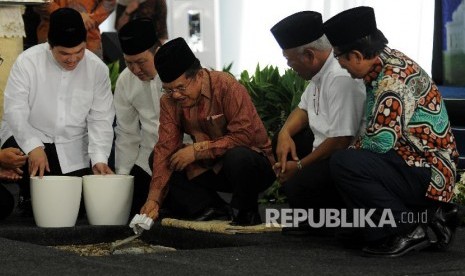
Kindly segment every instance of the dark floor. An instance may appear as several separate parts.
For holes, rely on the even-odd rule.
[[[465,228],[458,228],[455,244],[446,252],[426,251],[395,259],[376,259],[361,257],[359,250],[343,248],[333,237],[296,237],[284,236],[279,233],[223,235],[163,227],[157,224],[149,231],[144,232],[142,239],[148,243],[173,247],[179,250],[174,252],[134,255],[116,255],[100,257],[82,257],[75,254],[54,249],[45,245],[82,244],[108,242],[127,237],[132,234],[127,226],[89,226],[85,219],[78,220],[77,226],[69,228],[42,228],[36,227],[32,218],[24,218],[14,215],[0,222],[0,275],[165,275],[169,274],[180,275],[216,274],[227,275],[253,274],[266,275],[409,275],[415,274],[465,275]]]

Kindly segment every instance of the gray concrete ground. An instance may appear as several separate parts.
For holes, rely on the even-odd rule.
[[[459,227],[454,245],[446,252],[425,251],[395,259],[377,259],[362,257],[359,250],[345,248],[332,237],[319,237],[315,236],[297,237],[285,236],[280,233],[230,235],[206,233],[166,227],[157,224],[149,231],[144,232],[142,240],[148,243],[173,247],[178,251],[138,255],[115,255],[99,257],[82,257],[73,253],[59,250],[48,245],[87,244],[109,242],[127,237],[132,234],[127,226],[88,226],[86,219],[79,219],[76,227],[66,228],[38,228],[32,218],[24,218],[14,215],[0,222],[0,275],[174,275],[199,275],[210,274],[231,275],[248,274],[271,275],[422,275],[465,275],[465,229]]]

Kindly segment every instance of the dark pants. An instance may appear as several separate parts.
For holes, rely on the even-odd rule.
[[[69,176],[80,176],[92,174],[92,170],[90,168],[86,168],[75,171],[65,174],[63,174],[60,166],[57,154],[55,145],[51,144],[45,143],[45,148],[44,150],[47,156],[50,172],[45,171],[43,175],[55,175],[62,176],[60,175]],[[23,178],[18,182],[20,189],[20,196],[28,200],[30,197],[29,174],[28,163],[27,161],[21,169],[23,170]],[[13,136],[12,136],[2,145],[2,149],[10,147],[20,148]]]
[[[14,205],[14,198],[12,194],[1,184],[0,185],[0,220],[6,218],[13,211]]]
[[[162,206],[168,209],[174,215],[184,217],[189,217],[194,216],[203,210],[210,207],[219,207],[225,204],[217,192],[224,192],[233,194],[230,204],[232,208],[239,210],[255,210],[259,207],[257,202],[259,193],[269,187],[275,179],[275,176],[269,161],[265,156],[245,147],[237,147],[228,150],[222,157],[223,167],[217,174],[210,170],[190,180],[188,180],[184,172],[174,172],[170,178],[168,184],[169,190]]]
[[[409,167],[402,158],[393,150],[383,154],[373,152],[366,150],[359,150],[349,149],[339,151],[332,155],[330,166],[336,185],[349,209],[360,208],[377,210],[373,220],[377,224],[381,213],[385,210],[391,209],[397,227],[366,227],[361,229],[366,241],[375,241],[396,234],[402,234],[418,223],[406,220],[408,213],[418,215],[429,208],[433,209],[436,204],[429,200],[425,196],[430,181],[431,173],[430,168]]]
[[[304,167],[285,183],[282,184],[281,191],[287,196],[290,208],[314,209],[327,208],[341,208],[343,204],[342,200],[339,196],[330,174],[329,163],[329,158]],[[312,152],[314,137],[310,129],[306,128],[292,137],[296,147],[297,154],[300,160]],[[273,152],[276,152],[277,139],[276,135],[273,140]],[[290,154],[287,160],[292,160]],[[315,210],[315,214],[320,213]]]
[[[151,181],[151,176],[140,167],[136,165],[134,165],[130,173],[130,175],[134,176],[134,191],[132,204],[131,211],[131,216],[140,213],[140,210],[145,203],[147,199],[149,189]]]

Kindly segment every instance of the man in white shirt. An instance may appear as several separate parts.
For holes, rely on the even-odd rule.
[[[317,224],[319,208],[337,208],[342,207],[342,201],[332,181],[329,169],[329,157],[337,150],[347,148],[358,134],[362,125],[365,96],[363,83],[352,79],[346,70],[342,69],[333,54],[332,47],[323,32],[323,26],[321,14],[311,11],[302,11],[285,18],[272,27],[271,31],[281,48],[289,66],[303,78],[311,81],[304,92],[297,108],[292,111],[278,135],[276,150],[277,162],[274,167],[279,182],[283,184],[282,188],[288,199],[291,208],[315,209]],[[309,126],[314,136],[314,140],[302,138],[303,132]],[[313,148],[309,150],[302,150],[313,142]],[[291,231],[296,229],[286,228]]]
[[[20,148],[29,158],[24,170],[31,176],[56,175],[70,175],[101,174],[113,173],[107,164],[111,149],[113,137],[114,108],[107,66],[95,55],[86,49],[86,30],[80,14],[73,9],[63,8],[51,13],[48,42],[31,47],[18,57],[11,71],[5,91],[5,109],[0,136],[3,148],[14,147]],[[21,188],[23,197],[29,198],[29,177],[23,177]]]
[[[156,33],[152,20],[145,18],[139,18],[131,21],[122,27],[118,34],[121,46],[127,66],[122,72],[117,80],[114,98],[114,103],[116,111],[116,121],[117,125],[115,129],[116,138],[115,159],[115,169],[117,174],[129,174],[134,176],[134,193],[131,214],[138,214],[146,200],[151,180],[151,167],[148,160],[158,139],[159,116],[160,112],[161,82],[154,65],[154,56],[156,51],[161,45]]]

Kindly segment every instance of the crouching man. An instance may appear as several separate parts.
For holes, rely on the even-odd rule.
[[[207,220],[230,217],[229,207],[217,193],[217,191],[232,193],[231,205],[234,225],[255,225],[261,223],[257,202],[258,194],[272,184],[275,178],[272,168],[273,160],[270,139],[245,88],[228,73],[211,71],[202,68],[199,61],[182,38],[177,38],[161,46],[155,57],[155,65],[161,80],[164,94],[160,102],[160,116],[159,139],[154,149],[153,174],[148,199],[140,211],[153,219],[158,218],[161,205],[177,216],[192,220]],[[183,133],[192,136],[193,144],[183,145]]]

